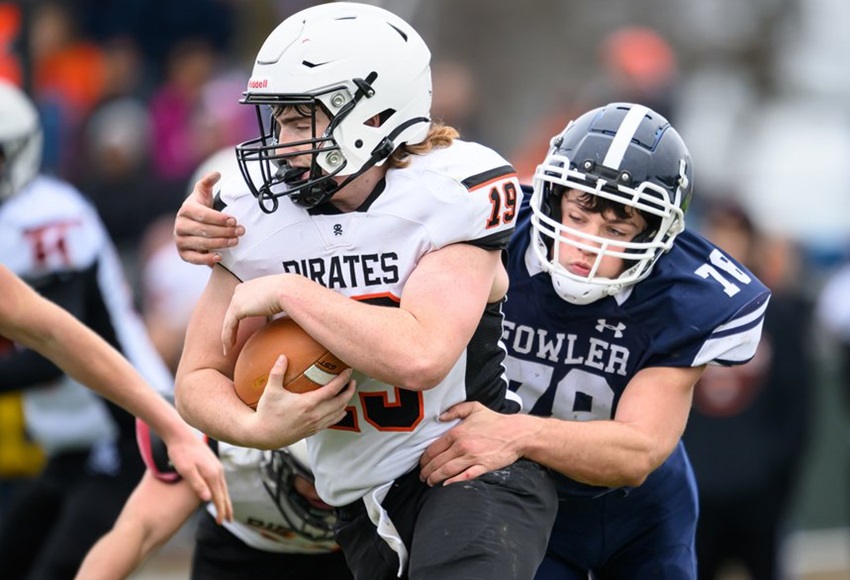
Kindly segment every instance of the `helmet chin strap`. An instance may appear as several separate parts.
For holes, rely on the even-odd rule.
[[[350,181],[353,176],[351,176],[341,184],[339,184],[329,177],[302,189],[298,194],[292,197],[293,201],[298,205],[309,209],[317,206],[329,200],[339,189]]]
[[[305,188],[292,197],[293,201],[299,205],[310,209],[330,200],[337,192],[349,183],[391,155],[395,147],[390,137],[385,137],[373,151],[371,156],[358,171],[350,175],[340,183],[333,180],[330,175],[324,179]]]
[[[288,196],[297,205],[310,209],[330,199],[339,189],[364,171],[364,169],[348,178],[342,184],[338,184],[332,179],[333,175],[328,175],[319,181],[310,185],[297,186],[283,194]],[[258,200],[260,207],[264,213],[271,214],[275,212],[279,205],[278,199],[280,195],[272,194],[270,188],[266,185],[261,188]],[[276,174],[275,179],[285,184],[304,173],[304,169],[300,167],[281,167]]]

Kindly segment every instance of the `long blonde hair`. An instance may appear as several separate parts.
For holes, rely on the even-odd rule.
[[[408,166],[412,155],[423,155],[435,148],[449,147],[455,139],[459,138],[459,132],[450,126],[439,123],[432,123],[427,136],[425,140],[420,143],[412,145],[405,144],[397,148],[391,155],[387,163],[390,168],[402,168]]]

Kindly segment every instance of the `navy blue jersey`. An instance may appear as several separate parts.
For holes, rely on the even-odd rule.
[[[639,370],[649,367],[695,367],[707,364],[730,365],[743,364],[755,355],[770,291],[747,270],[705,239],[687,231],[679,235],[668,253],[659,258],[650,276],[620,293],[583,306],[561,300],[531,249],[531,208],[523,204],[509,249],[510,290],[504,309],[503,341],[508,353],[505,363],[510,388],[522,399],[524,412],[540,416],[581,421],[613,419],[624,390]],[[610,578],[695,578],[694,540],[698,510],[695,477],[681,441],[665,462],[637,488],[608,488],[587,485],[555,473],[560,505],[546,555],[535,580],[586,579],[589,569]]]
[[[524,412],[570,420],[612,420],[623,391],[637,372],[645,367],[693,367],[709,364],[731,365],[745,363],[755,354],[770,291],[745,268],[702,237],[687,231],[678,236],[671,251],[659,259],[649,277],[619,294],[585,305],[575,305],[562,300],[552,288],[550,276],[542,271],[531,249],[530,209],[524,203],[510,247],[509,273],[511,282],[509,298],[504,307],[505,322],[503,337],[509,355],[506,363],[510,386],[522,399]],[[596,495],[604,490],[561,477],[561,492]]]

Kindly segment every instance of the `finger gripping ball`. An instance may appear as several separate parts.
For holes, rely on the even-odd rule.
[[[236,393],[243,402],[254,409],[265,388],[270,373],[278,356],[284,353],[288,363],[283,380],[283,385],[287,390],[298,393],[310,391],[328,383],[348,366],[344,363],[308,334],[290,318],[285,317],[273,320],[259,329],[246,341],[237,359],[234,370],[234,385]]]

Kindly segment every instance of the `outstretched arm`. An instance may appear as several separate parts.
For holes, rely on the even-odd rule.
[[[172,537],[200,505],[200,501],[190,486],[184,482],[166,483],[155,478],[150,471],[146,471],[135,490],[130,496],[112,529],[91,548],[77,573],[76,580],[119,580],[127,577],[152,553]]]
[[[70,376],[145,421],[159,434],[169,447],[169,456],[176,469],[202,499],[213,501],[223,518],[230,519],[232,512],[222,467],[210,449],[196,437],[170,404],[163,399],[122,355],[99,336],[60,307],[42,297],[9,270],[0,265],[0,285],[3,295],[0,305],[0,334],[38,352],[52,361]]]

